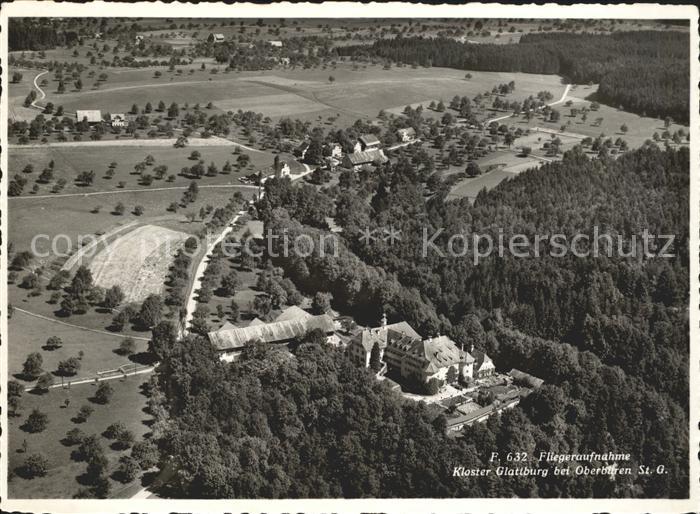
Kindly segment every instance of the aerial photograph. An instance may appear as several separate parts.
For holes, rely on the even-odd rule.
[[[690,384],[691,262],[698,258],[690,237],[691,87],[692,29],[687,19],[475,18],[234,18],[132,17],[127,8],[121,17],[8,17],[3,65],[6,126],[3,228],[3,343],[4,478],[9,499],[244,499],[523,498],[688,499],[690,494]]]

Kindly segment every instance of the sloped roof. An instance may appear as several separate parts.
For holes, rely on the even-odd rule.
[[[126,120],[126,118],[124,114],[122,113],[110,113],[110,119],[111,121],[120,120]]]
[[[365,146],[370,145],[375,145],[380,143],[380,142],[376,136],[372,134],[366,134],[359,137],[360,142],[364,144]]]
[[[254,326],[261,325],[265,324],[265,322],[257,317],[250,321],[251,322],[247,325],[250,326]],[[237,327],[232,327],[235,328],[239,328]]]
[[[313,316],[304,310],[297,306],[290,306],[281,313],[275,320],[275,322],[296,319],[300,319],[304,320],[313,317]]]
[[[398,133],[401,135],[410,135],[412,136],[416,134],[415,130],[413,127],[409,127],[407,128],[403,128],[398,130]]]
[[[405,321],[395,323],[386,325],[386,329],[391,332],[395,332],[403,336],[407,336],[413,339],[420,339],[420,335]]]
[[[102,122],[101,110],[76,110],[76,118],[78,122],[82,121],[83,119],[87,119],[87,122],[92,123]]]
[[[380,328],[378,329],[370,329],[364,330],[352,341],[361,344],[364,350],[370,352],[376,342],[382,348],[386,346],[386,339],[387,331]]]
[[[294,319],[263,324],[252,324],[247,327],[209,332],[208,336],[213,345],[220,351],[232,350],[244,347],[249,341],[258,340],[267,343],[283,342],[304,335],[311,330],[319,329],[326,333],[332,332],[336,329],[331,317],[325,315],[311,316],[306,319]]]
[[[411,332],[403,334],[397,333],[398,337],[390,338],[388,344],[393,348],[399,352],[419,359],[425,363],[423,369],[429,373],[434,373],[442,368],[463,362],[468,363],[474,362],[474,358],[470,354],[459,349],[454,341],[447,336],[442,336],[421,340],[409,325],[405,324]]]
[[[228,321],[227,321],[218,329],[221,330],[226,330],[238,328],[235,325]]]
[[[460,363],[461,359],[461,352],[454,342],[447,336],[441,336],[436,338],[428,339],[421,341],[417,348],[428,363],[425,369],[429,372],[435,372],[442,368]]]
[[[382,150],[378,149],[374,149],[366,151],[356,152],[347,155],[350,161],[353,166],[377,162],[383,163],[388,161]]]
[[[490,357],[485,353],[481,351],[477,350],[474,352],[475,362],[474,371],[479,371],[483,367],[495,367]]]

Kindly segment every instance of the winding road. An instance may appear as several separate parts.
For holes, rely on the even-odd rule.
[[[567,84],[563,93],[560,99],[556,101],[546,104],[550,107],[564,102],[573,84]],[[495,122],[512,117],[513,117],[513,113],[487,120],[484,124],[484,127],[488,127],[492,122]]]
[[[42,107],[36,104],[37,102],[45,99],[46,95],[39,85],[37,81],[40,77],[50,72],[46,70],[36,75],[34,79],[33,84],[35,88],[39,93],[40,97],[37,97],[30,105],[35,108],[42,109]]]

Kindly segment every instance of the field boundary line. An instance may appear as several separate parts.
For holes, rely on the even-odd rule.
[[[31,316],[48,321],[66,326],[82,330],[125,339],[128,338],[144,341],[150,341],[150,338],[147,338],[139,336],[132,336],[114,333],[86,327],[69,323],[25,310],[18,307],[14,307],[14,310],[25,314]]]

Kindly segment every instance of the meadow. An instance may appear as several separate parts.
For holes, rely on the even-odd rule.
[[[75,447],[64,444],[62,440],[70,429],[78,428],[87,435],[97,435],[109,461],[109,471],[114,469],[120,456],[129,454],[131,450],[118,450],[111,448],[111,441],[101,435],[110,424],[120,420],[134,435],[137,441],[149,432],[149,416],[143,412],[147,399],[142,390],[142,386],[149,378],[148,374],[129,376],[126,380],[114,380],[108,381],[115,391],[110,403],[103,405],[90,401],[97,387],[92,383],[73,386],[69,389],[56,388],[43,395],[25,393],[22,399],[23,408],[20,417],[9,417],[8,458],[10,470],[22,465],[26,457],[22,450],[22,443],[26,441],[28,454],[42,453],[49,461],[49,470],[46,476],[27,479],[15,475],[8,483],[9,496],[13,498],[71,498],[83,487],[80,482],[87,464],[70,459]],[[47,428],[40,433],[28,433],[20,428],[34,407],[47,414],[49,421]],[[94,413],[82,424],[73,421],[82,404],[94,407]],[[116,496],[130,485],[111,480],[111,496]],[[65,399],[70,401],[69,407],[65,407]]]
[[[275,154],[269,151],[241,151],[237,154],[234,146],[188,146],[184,148],[175,148],[171,145],[165,146],[136,146],[128,148],[121,146],[103,146],[98,143],[93,146],[71,147],[59,143],[48,146],[14,147],[7,158],[12,175],[19,173],[29,181],[22,195],[32,196],[31,192],[34,182],[39,186],[36,195],[51,195],[54,183],[61,179],[67,180],[61,193],[88,193],[100,191],[118,191],[122,189],[141,189],[146,190],[165,187],[187,187],[192,179],[180,175],[182,168],[194,166],[199,161],[190,159],[192,152],[199,152],[206,168],[213,162],[220,172],[215,176],[205,176],[197,181],[200,185],[240,185],[239,178],[254,171],[269,170],[272,166]],[[145,168],[144,173],[154,176],[153,184],[146,186],[141,184],[141,177],[135,170],[135,166],[145,161],[150,154],[154,159],[153,164]],[[55,161],[52,183],[42,184],[35,182],[43,169],[49,165],[50,161]],[[95,171],[93,184],[84,185],[75,181],[78,174],[87,171]],[[166,176],[175,175],[171,183],[165,179],[155,179],[154,167],[167,166]],[[280,159],[289,163],[292,170],[297,172],[303,168],[290,154],[280,154]],[[237,160],[242,153],[249,157],[249,164],[241,169],[237,165]],[[230,174],[220,173],[227,160],[233,168]],[[116,163],[113,176],[109,179],[107,172],[112,162]],[[28,164],[35,170],[30,174],[21,173]]]
[[[29,353],[38,352],[42,355],[44,371],[53,372],[57,369],[58,363],[71,357],[77,357],[83,351],[80,370],[73,376],[65,378],[65,382],[95,377],[97,372],[114,369],[133,363],[128,358],[115,352],[125,337],[119,335],[99,334],[36,317],[16,309],[8,323],[8,333],[12,348],[8,353],[8,375],[13,376],[21,373],[24,361]],[[43,349],[50,336],[58,336],[62,341],[62,347],[52,350]],[[141,339],[135,339],[135,353],[146,352],[148,343]],[[81,317],[76,316],[64,321],[71,323],[81,323]],[[15,306],[24,309],[25,305],[21,303]],[[61,379],[57,376],[54,383],[60,383]],[[29,385],[27,381],[19,380],[22,384]]]

